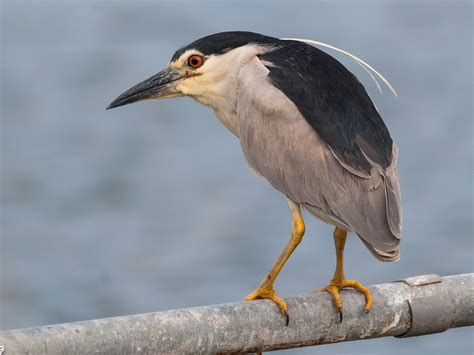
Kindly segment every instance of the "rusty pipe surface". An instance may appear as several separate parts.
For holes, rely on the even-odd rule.
[[[285,298],[289,308],[290,323],[285,327],[285,321],[273,302],[266,300],[207,306],[86,321],[6,331],[0,333],[0,343],[5,349],[5,354],[19,354],[155,353],[203,354],[257,352],[388,336],[406,337],[441,332],[450,328],[474,325],[474,273],[451,276],[424,275],[370,287],[374,297],[374,304],[370,313],[364,314],[364,298],[360,293],[349,290],[342,290],[344,319],[341,324],[329,294],[322,291]]]

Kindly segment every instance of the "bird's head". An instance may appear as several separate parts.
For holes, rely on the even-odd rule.
[[[248,32],[223,32],[202,38],[181,48],[176,51],[167,67],[158,73],[129,89],[119,96],[107,107],[108,109],[148,99],[159,99],[183,96],[189,96],[206,105],[216,108],[223,102],[227,101],[233,86],[236,82],[235,77],[242,66],[249,60],[262,52],[262,45],[270,45],[279,39]]]

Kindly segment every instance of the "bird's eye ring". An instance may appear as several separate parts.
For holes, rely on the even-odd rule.
[[[190,67],[195,69],[201,67],[204,61],[204,60],[202,56],[198,55],[191,55],[188,59],[188,64]]]

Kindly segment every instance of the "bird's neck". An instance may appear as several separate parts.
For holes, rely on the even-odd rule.
[[[238,137],[239,136],[238,131],[237,112],[236,112],[238,96],[238,91],[239,81],[235,79],[238,73],[234,73],[236,74],[223,76],[220,80],[215,80],[213,84],[206,86],[206,89],[192,96],[195,100],[204,105],[211,107],[220,121],[232,133]]]
[[[237,114],[237,104],[239,97],[240,78],[240,73],[243,67],[255,58],[257,54],[263,50],[256,45],[249,45],[240,47],[220,56],[208,59],[210,68],[207,74],[202,76],[199,81],[199,85],[195,87],[190,91],[190,95],[197,101],[214,109],[216,115],[223,124],[235,135],[239,138]]]

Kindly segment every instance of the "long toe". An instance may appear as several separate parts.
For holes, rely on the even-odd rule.
[[[281,299],[275,292],[273,289],[258,288],[243,299],[246,301],[251,301],[259,299],[268,299],[273,301],[279,308],[281,312],[285,317],[286,325],[288,325],[289,319],[287,310],[288,308],[286,302]]]
[[[338,311],[341,311],[342,305],[342,300],[339,293],[339,287],[333,284],[329,284],[329,285],[323,288],[322,291],[324,291],[329,292],[333,300],[333,302],[335,306]]]
[[[343,282],[343,286],[341,287],[351,287],[357,290],[362,293],[365,297],[366,301],[365,308],[366,313],[368,313],[371,309],[373,301],[373,298],[370,290],[361,284],[359,281],[355,280],[344,280]]]
[[[339,314],[339,321],[341,324],[343,319],[342,306],[342,301],[339,292],[339,287],[331,283],[325,287],[320,290],[324,291],[329,292],[333,300],[333,302]]]
[[[324,291],[329,292],[333,300],[334,304],[340,315],[340,319],[342,322],[342,300],[340,296],[340,290],[344,288],[351,287],[357,290],[362,293],[365,297],[366,301],[365,308],[365,312],[368,313],[371,309],[373,301],[372,295],[369,289],[365,287],[359,282],[355,280],[344,280],[340,282],[336,282],[332,281],[325,287],[320,290]]]

